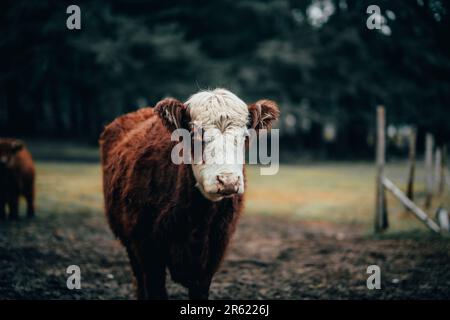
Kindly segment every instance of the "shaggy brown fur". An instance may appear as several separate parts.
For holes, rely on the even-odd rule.
[[[159,103],[156,109],[147,108],[119,117],[106,127],[100,138],[101,154],[102,159],[105,208],[110,227],[126,248],[136,281],[138,298],[167,299],[165,283],[166,267],[168,268],[173,280],[188,288],[190,299],[208,299],[210,282],[220,264],[243,207],[243,195],[238,195],[215,202],[208,201],[195,186],[196,182],[190,165],[176,165],[171,162],[171,151],[176,142],[171,142],[169,128],[181,126],[184,110],[183,104],[175,99],[165,99]],[[164,118],[163,109],[167,109],[170,124]]]
[[[0,220],[4,220],[6,216],[5,206],[8,205],[9,211],[9,217],[11,220],[18,219],[19,200],[20,196],[24,196],[27,202],[27,217],[33,217],[35,213],[34,206],[34,190],[35,170],[32,158],[22,141],[13,139],[0,138]]]

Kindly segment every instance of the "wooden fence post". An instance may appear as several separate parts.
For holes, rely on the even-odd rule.
[[[432,165],[433,159],[433,147],[434,141],[433,136],[429,133],[427,133],[426,138],[425,159],[426,181],[426,193],[425,208],[428,209],[431,207],[432,198],[433,194],[433,163]]]
[[[435,193],[439,194],[439,188],[441,183],[440,178],[441,180],[441,175],[442,157],[441,148],[436,148],[435,154],[434,169],[434,187],[437,192]]]
[[[416,142],[417,138],[416,129],[415,127],[411,129],[409,140],[409,171],[408,176],[407,193],[407,197],[412,200],[414,200],[414,182],[415,178],[416,156]]]
[[[377,109],[377,124],[376,155],[376,165],[377,169],[376,178],[376,194],[375,217],[375,233],[378,233],[384,230],[388,227],[387,211],[386,200],[386,196],[384,188],[384,176],[385,154],[386,147],[385,134],[385,129],[386,125],[385,118],[385,110],[383,106],[379,106]]]
[[[447,147],[445,144],[442,148],[442,158],[440,172],[440,178],[439,191],[438,189],[439,195],[442,195],[443,194],[445,190],[445,186],[447,177],[447,160],[448,152]]]

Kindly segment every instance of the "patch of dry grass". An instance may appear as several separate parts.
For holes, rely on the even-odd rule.
[[[260,176],[258,167],[252,166],[248,167],[246,214],[267,215],[284,215],[301,219],[342,223],[355,223],[365,225],[369,230],[373,223],[375,170],[372,163],[324,163],[313,165],[300,165],[296,166],[282,165],[277,175],[271,176]],[[60,162],[37,162],[37,200],[38,214],[55,213],[61,214],[82,212],[102,213],[103,207],[102,184],[100,167],[98,163]],[[399,231],[423,228],[422,224],[409,214],[405,214],[405,210],[399,202],[389,196],[388,202],[391,230]],[[404,190],[407,169],[405,163],[397,163],[388,166],[387,171],[389,177]],[[423,166],[418,167],[416,189],[418,196],[417,203],[423,207]],[[434,216],[435,207],[441,204],[450,205],[447,191],[446,196],[434,200],[434,207],[429,214]]]
[[[247,212],[253,214],[282,214],[309,220],[323,220],[342,223],[357,223],[372,227],[374,217],[375,189],[375,166],[371,163],[325,163],[315,165],[281,166],[278,174],[274,176],[260,176],[258,167],[250,167],[248,171],[247,202]],[[422,224],[413,217],[411,213],[406,213],[402,205],[389,194],[388,199],[389,218],[391,225],[391,230],[402,230],[414,228],[423,228]],[[406,181],[407,167],[405,163],[395,163],[387,166],[387,174],[401,189],[405,189]],[[423,166],[420,165],[417,173],[416,188],[416,201],[419,206],[423,206],[424,177]],[[444,196],[434,199],[433,208],[428,212],[433,218],[436,207],[442,204],[448,207],[450,203],[449,193],[447,191]]]
[[[102,212],[103,208],[103,200],[101,170],[99,164],[95,163],[82,163],[72,162],[68,163],[62,162],[37,162],[37,206],[39,211],[54,213],[74,213],[82,211],[95,211]]]

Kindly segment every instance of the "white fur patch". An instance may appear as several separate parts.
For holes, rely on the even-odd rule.
[[[191,96],[185,103],[191,118],[192,123],[206,130],[209,127],[216,127],[220,129],[225,126],[246,127],[249,116],[248,106],[239,98],[236,95],[225,89],[216,89],[212,91],[201,91]]]
[[[244,193],[243,168],[243,162],[240,157],[244,144],[245,136],[249,115],[248,106],[240,99],[235,95],[229,91],[224,89],[216,89],[212,91],[202,91],[190,97],[186,104],[191,120],[191,124],[204,130],[204,148],[203,152],[205,163],[201,164],[192,164],[193,172],[200,190],[208,199],[215,201],[222,199],[220,195],[216,194],[217,190],[217,175],[226,173],[231,174],[239,178],[240,184],[238,193]]]

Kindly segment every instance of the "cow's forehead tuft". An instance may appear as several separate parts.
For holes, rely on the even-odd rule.
[[[239,127],[243,127],[247,125],[249,114],[247,105],[238,97],[236,95],[225,89],[217,89],[210,91],[201,91],[191,96],[186,102],[192,122],[200,126],[223,126],[223,125]]]

